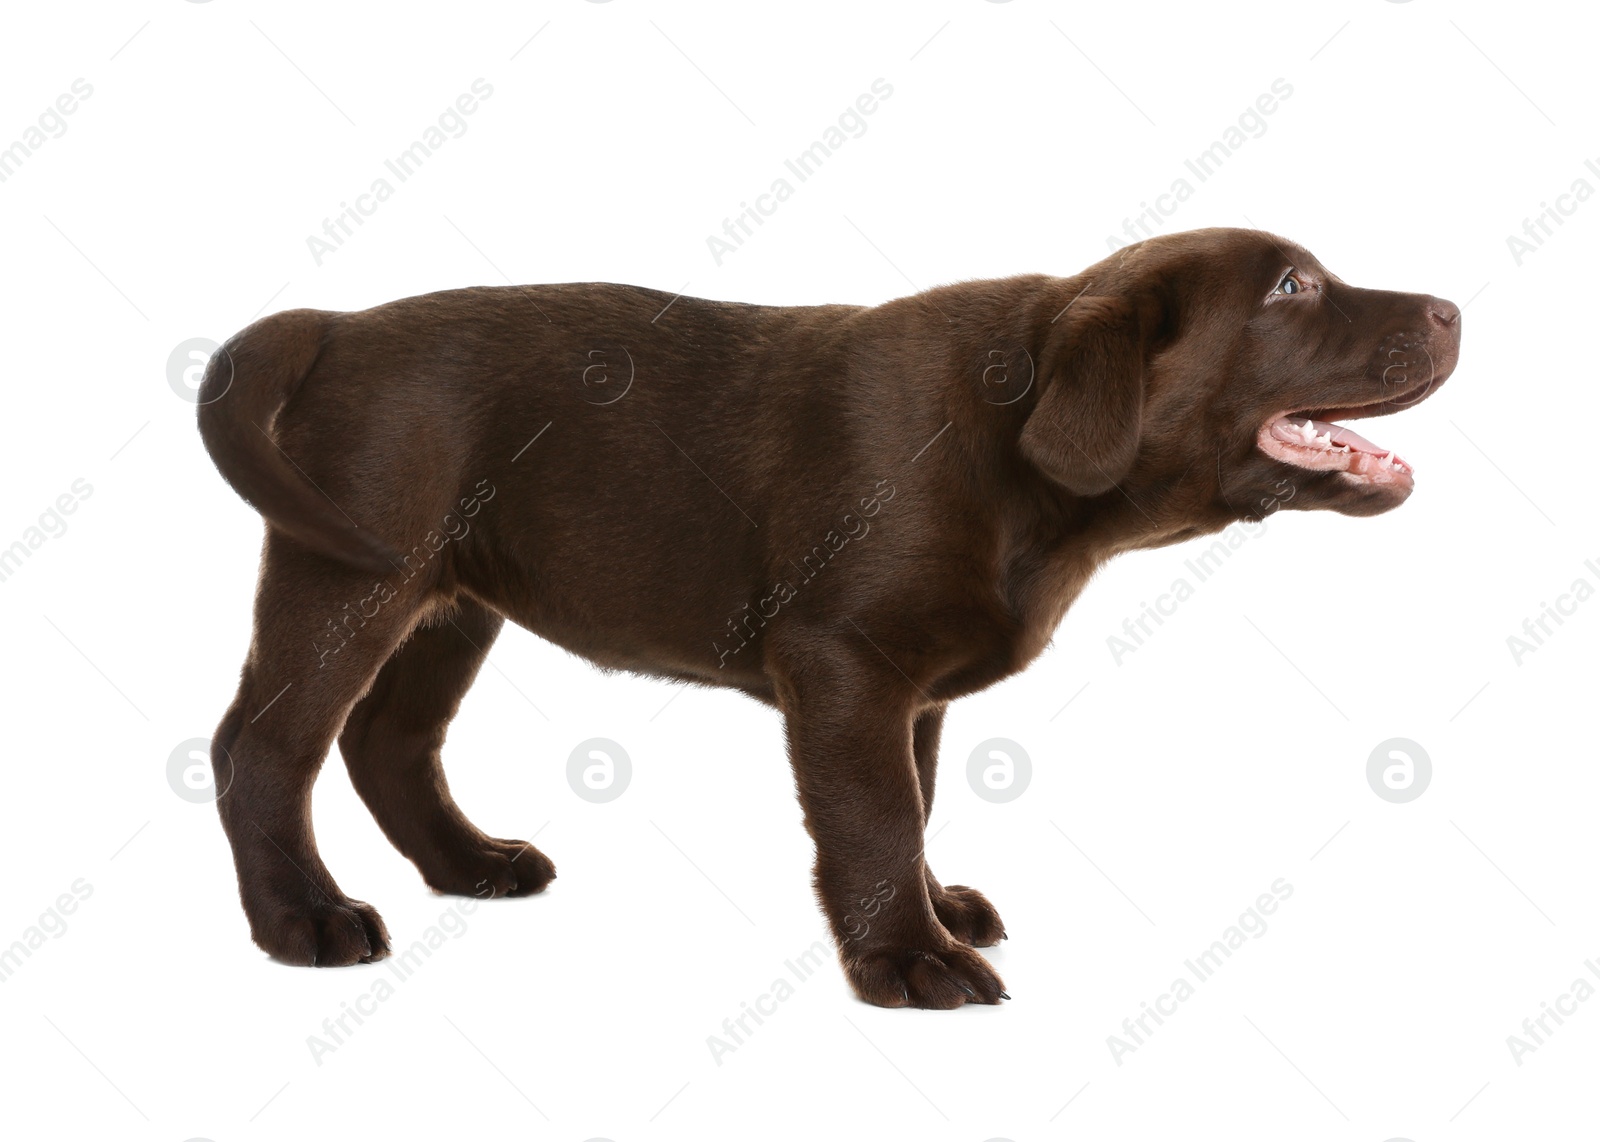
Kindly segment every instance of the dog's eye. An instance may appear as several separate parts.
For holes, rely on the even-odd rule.
[[[1300,292],[1302,288],[1300,284],[1292,272],[1284,277],[1274,292],[1287,295]]]

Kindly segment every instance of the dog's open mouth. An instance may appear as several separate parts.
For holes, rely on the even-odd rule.
[[[1390,450],[1373,443],[1346,427],[1302,412],[1275,416],[1259,429],[1257,443],[1261,450],[1274,459],[1303,469],[1342,472],[1362,481],[1377,484],[1411,484],[1413,476],[1413,467]],[[1383,406],[1374,406],[1370,409],[1337,410],[1339,415],[1357,416],[1377,414]]]

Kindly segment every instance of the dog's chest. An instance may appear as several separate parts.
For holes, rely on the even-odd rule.
[[[1010,672],[1020,671],[1040,655],[1048,645],[1068,610],[1084,589],[1100,562],[1083,552],[1072,552],[1014,566],[1007,575],[1007,593],[1016,623],[1010,642]]]

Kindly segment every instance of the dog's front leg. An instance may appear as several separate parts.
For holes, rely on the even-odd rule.
[[[791,672],[780,689],[791,759],[807,826],[816,844],[815,889],[835,935],[844,969],[857,995],[868,1003],[890,1007],[954,1008],[971,1002],[993,1004],[1006,997],[1000,978],[981,955],[951,935],[935,915],[923,859],[924,813],[913,747],[913,721],[926,700],[904,676],[886,677],[886,669],[819,667],[813,657],[798,677]]]

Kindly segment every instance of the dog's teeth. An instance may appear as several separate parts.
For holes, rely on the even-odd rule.
[[[1332,447],[1331,436],[1331,432],[1326,432],[1316,438],[1319,446],[1326,449]]]

